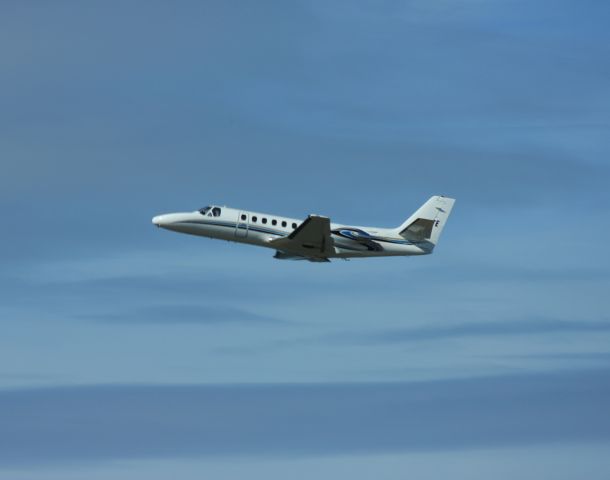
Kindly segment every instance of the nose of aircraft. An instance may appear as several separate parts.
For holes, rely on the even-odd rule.
[[[152,218],[152,223],[158,227],[169,229],[174,229],[175,225],[179,223],[188,220],[192,214],[186,213],[169,213],[156,216]]]
[[[165,214],[167,215],[158,215],[152,218],[152,223],[158,227],[163,227],[169,224],[170,223],[169,219],[169,215]]]

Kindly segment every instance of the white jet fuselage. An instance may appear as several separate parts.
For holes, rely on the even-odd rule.
[[[304,221],[295,219],[262,213],[238,210],[226,207],[213,207],[203,215],[200,211],[181,213],[174,213],[157,216],[152,220],[157,226],[178,232],[270,248],[278,250],[271,242],[277,239],[289,236]],[[373,227],[350,226],[332,223],[330,225],[333,246],[331,255],[324,255],[323,258],[344,258],[374,256],[422,255],[430,252],[398,235],[391,229],[384,229]],[[212,212],[213,208],[220,208],[220,215],[214,216]],[[317,254],[311,258],[320,258]],[[289,256],[292,252],[286,252]]]
[[[304,221],[280,216],[217,206],[206,207],[193,212],[164,214],[153,218],[153,223],[159,227],[178,232],[270,248],[277,250],[276,259],[304,259],[312,261],[326,261],[331,258],[343,258],[423,255],[432,253],[434,247],[455,200],[439,196],[433,197],[398,228],[361,227],[333,223],[326,217],[311,215]]]

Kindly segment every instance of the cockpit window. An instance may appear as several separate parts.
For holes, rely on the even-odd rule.
[[[219,217],[221,214],[221,209],[219,207],[215,207],[212,209],[212,213],[214,217]]]
[[[210,206],[206,206],[206,207],[200,209],[199,212],[200,214],[205,215],[211,208]]]

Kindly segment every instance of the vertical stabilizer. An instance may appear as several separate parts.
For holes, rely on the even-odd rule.
[[[441,196],[433,196],[425,203],[399,227],[396,229],[398,234],[406,239],[415,243],[428,244],[430,252],[438,242],[441,233],[455,203],[455,199]]]

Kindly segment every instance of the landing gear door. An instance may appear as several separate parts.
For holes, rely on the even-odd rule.
[[[239,214],[236,225],[235,234],[236,238],[245,238],[248,236],[249,222],[249,213],[241,211]]]

